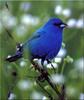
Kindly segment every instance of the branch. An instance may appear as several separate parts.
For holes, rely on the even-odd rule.
[[[56,84],[53,83],[49,77],[50,76],[48,72],[44,69],[42,68],[33,61],[31,61],[34,66],[34,68],[38,70],[40,73],[41,74],[39,79],[42,80],[40,79],[45,80],[48,82],[48,83],[52,88],[58,96],[58,98],[59,98],[63,97],[62,96],[58,89],[57,88]],[[60,99],[60,100],[61,100],[62,99]]]

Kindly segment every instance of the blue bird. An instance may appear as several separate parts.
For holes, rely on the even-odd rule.
[[[6,60],[9,60],[11,62],[17,60],[17,59],[22,57],[22,53],[24,49],[28,50],[30,54],[30,59],[39,58],[41,58],[43,63],[44,60],[48,60],[47,61],[54,59],[52,58],[55,58],[59,51],[61,47],[62,41],[63,30],[67,25],[64,23],[63,23],[61,19],[57,18],[51,18],[48,22],[35,32],[33,36],[22,45],[17,46],[17,50],[15,55],[7,58]]]
[[[46,80],[57,94],[58,94],[59,97],[61,97],[61,93],[58,91],[57,86],[53,84],[48,76],[49,76],[49,73],[45,70],[44,65],[43,68],[38,67],[40,66],[37,67],[37,66],[33,61],[34,58],[38,58],[42,59],[42,60],[41,64],[42,62],[42,66],[45,59],[46,60],[49,62],[57,55],[61,47],[62,42],[62,38],[63,30],[67,25],[64,23],[58,18],[53,18],[48,21],[48,22],[35,32],[33,36],[29,39],[22,45],[23,44],[18,44],[16,48],[16,53],[14,55],[10,56],[9,56],[5,59],[10,62],[16,61],[17,60],[22,57],[23,53],[24,50],[25,52],[25,50],[30,53],[30,59],[32,64],[34,65],[35,69],[36,69],[40,72],[40,76],[37,77],[37,81],[36,81],[39,85],[38,81],[42,81]],[[52,97],[47,91],[47,93],[52,100]],[[40,84],[41,88],[43,87]]]

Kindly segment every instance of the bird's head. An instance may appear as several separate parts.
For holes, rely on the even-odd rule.
[[[62,30],[68,25],[64,23],[61,19],[57,18],[51,18],[46,24],[46,26],[50,26],[49,25],[55,29],[56,28],[57,29],[61,29]]]

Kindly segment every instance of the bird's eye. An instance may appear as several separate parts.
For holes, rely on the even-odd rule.
[[[58,27],[63,23],[53,23],[54,26],[58,26]]]

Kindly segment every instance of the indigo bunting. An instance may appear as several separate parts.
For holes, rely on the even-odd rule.
[[[62,40],[63,29],[67,26],[65,23],[63,23],[61,19],[57,18],[51,18],[48,22],[35,32],[33,36],[29,39],[22,45],[20,43],[17,47],[17,50],[15,55],[7,57],[6,61],[7,60],[11,62],[17,60],[17,59],[22,57],[23,53],[22,53],[24,49],[28,50],[30,54],[30,59],[38,58],[42,59],[42,63],[44,60],[50,61],[48,60],[52,60],[55,56],[56,58],[56,56],[60,49],[61,48]]]
[[[33,64],[36,70],[37,68],[40,73],[40,77],[39,75],[38,78],[37,82],[39,85],[38,81],[42,81],[41,82],[45,80],[47,80],[47,81],[56,93],[57,93],[60,98],[61,96],[61,95],[57,88],[57,86],[53,84],[49,77],[48,78],[49,74],[44,68],[44,65],[43,68],[38,67],[40,66],[35,65],[35,63],[33,61],[34,58],[38,58],[43,60],[41,62],[43,66],[44,59],[45,60],[49,61],[48,62],[54,58],[55,56],[56,58],[56,56],[59,51],[61,47],[62,41],[62,36],[63,30],[67,25],[64,23],[58,18],[53,18],[48,21],[48,22],[35,32],[33,36],[22,45],[23,44],[18,44],[16,48],[16,53],[14,55],[10,56],[9,56],[5,59],[10,62],[16,61],[18,59],[22,57],[23,53],[24,50],[26,49],[30,54],[30,59],[32,64]],[[52,97],[47,91],[47,93],[52,100]],[[43,87],[40,84],[41,88]],[[52,67],[54,68],[53,65]]]

